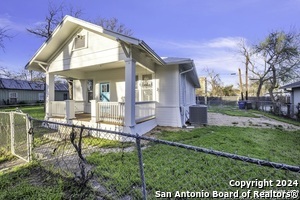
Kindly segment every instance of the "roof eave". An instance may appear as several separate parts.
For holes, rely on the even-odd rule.
[[[159,56],[158,55],[155,51],[150,48],[143,40],[139,40],[139,44],[145,51],[151,55],[153,55],[151,56],[157,60],[155,61],[159,61],[157,62],[162,65],[166,65],[167,63]]]

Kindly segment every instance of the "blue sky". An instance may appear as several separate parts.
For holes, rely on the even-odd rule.
[[[239,67],[244,71],[244,66],[238,51],[238,43],[243,39],[249,44],[260,42],[271,30],[283,30],[288,31],[292,28],[300,31],[300,0],[153,0],[149,1],[135,0],[66,0],[62,1],[56,0],[56,4],[63,2],[67,5],[71,4],[84,10],[82,18],[89,19],[95,19],[99,17],[109,18],[115,17],[134,32],[133,36],[143,40],[162,57],[187,57],[193,59],[196,65],[199,77],[205,75],[202,68],[209,68],[220,74],[225,85],[238,82],[238,77],[230,76],[231,72],[236,74]],[[0,0],[0,27],[7,27],[14,38],[5,42],[5,52],[0,51],[0,66],[16,71],[23,69],[26,64],[44,41],[27,32],[26,28],[43,21],[47,13],[48,1],[38,0],[9,0]]]

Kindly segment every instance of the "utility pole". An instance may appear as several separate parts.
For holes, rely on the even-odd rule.
[[[241,100],[244,100],[243,91],[243,87],[242,80],[241,71],[239,67],[238,69],[239,75],[240,89],[241,96]]]
[[[206,76],[204,80],[205,84],[205,105],[207,105],[207,80]]]
[[[248,100],[248,69],[249,59],[249,55],[247,51],[246,59],[245,68],[246,66],[245,80],[246,84],[245,88],[246,86],[245,96],[245,100]]]

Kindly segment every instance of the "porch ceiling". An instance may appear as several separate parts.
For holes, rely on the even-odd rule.
[[[75,70],[77,70],[81,72],[99,71],[103,70],[114,69],[125,67],[125,63],[124,61],[120,61],[118,62],[108,63],[96,65],[85,67],[79,68]]]
[[[91,72],[107,70],[111,70],[125,67],[125,62],[123,61],[120,61],[116,62],[101,64],[89,66],[82,66],[84,67],[69,70],[56,72],[55,74],[58,75],[62,76],[66,78],[79,79],[85,79],[86,77],[86,73]],[[138,68],[145,69],[152,73],[154,72],[150,69],[149,69],[140,63],[138,62],[136,62],[136,67]]]

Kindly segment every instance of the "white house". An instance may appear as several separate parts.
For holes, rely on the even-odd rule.
[[[193,60],[180,58],[160,58],[144,41],[107,30],[99,26],[67,15],[54,31],[52,35],[39,49],[26,66],[27,70],[44,71],[46,75],[46,115],[44,119],[66,121],[70,123],[82,123],[93,127],[104,128],[111,128],[134,134],[144,134],[158,125],[162,126],[183,127],[188,117],[189,106],[195,104],[195,91],[200,85]],[[54,92],[54,77],[57,75],[73,80],[73,100],[55,101]]]
[[[291,113],[296,113],[295,107],[296,109],[299,104],[300,106],[300,81],[299,81],[297,82],[296,82],[282,86],[280,89],[284,89],[285,91],[290,92],[291,96],[290,98],[291,100],[290,99],[292,106],[293,104],[291,111],[293,112]]]

